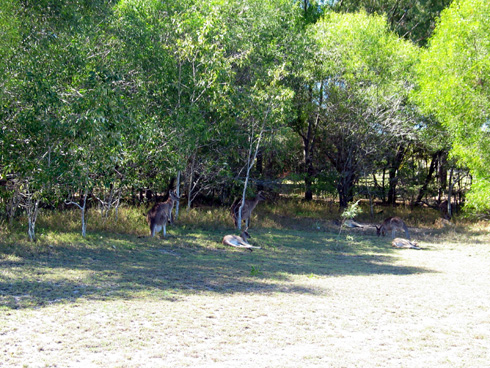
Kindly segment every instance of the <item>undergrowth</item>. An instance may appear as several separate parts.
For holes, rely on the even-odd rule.
[[[280,199],[274,202],[266,202],[259,204],[252,215],[250,227],[254,229],[284,229],[338,233],[342,218],[337,203],[318,200],[309,202],[301,200]],[[439,213],[431,209],[421,208],[376,206],[372,213],[368,203],[360,201],[359,205],[360,211],[356,216],[356,221],[369,226],[380,223],[384,219],[390,216],[398,216],[404,219],[409,227],[426,228],[437,234],[438,232],[451,233],[455,238],[469,229],[477,236],[487,233],[488,222],[482,221],[476,222],[455,218],[449,223],[441,219]],[[145,216],[148,209],[144,207],[121,206],[117,213],[113,212],[105,219],[96,209],[89,209],[86,214],[87,234],[102,234],[107,233],[141,237],[148,236],[149,231]],[[36,226],[36,235],[38,239],[37,245],[55,245],[59,243],[84,243],[81,234],[81,212],[75,209],[62,211],[41,211]],[[236,233],[228,207],[200,207],[189,210],[182,206],[174,225],[167,226],[168,232],[199,230],[213,232]],[[27,219],[20,215],[12,224],[6,221],[0,222],[0,245],[16,244],[17,248],[21,245],[27,249],[34,245],[29,245],[27,237]]]

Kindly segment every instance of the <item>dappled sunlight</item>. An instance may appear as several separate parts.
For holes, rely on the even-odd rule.
[[[0,287],[3,306],[9,308],[28,308],[81,299],[133,298],[143,295],[150,298],[161,297],[163,293],[214,293],[223,294],[246,293],[297,293],[314,294],[327,292],[319,288],[296,284],[300,279],[308,281],[313,277],[380,274],[401,275],[432,271],[421,268],[395,265],[396,258],[389,254],[393,251],[387,247],[382,248],[363,238],[349,237],[339,237],[332,233],[312,232],[296,230],[256,229],[252,234],[254,244],[261,246],[261,250],[250,252],[227,247],[220,243],[224,231],[184,230],[175,227],[168,238],[139,238],[135,236],[95,233],[85,238],[74,237],[75,243],[56,241],[56,235],[45,238],[55,246],[38,245],[37,251],[3,250],[0,266],[10,266],[0,274]],[[25,273],[25,269],[29,269],[29,277]],[[59,235],[63,239],[68,235]]]

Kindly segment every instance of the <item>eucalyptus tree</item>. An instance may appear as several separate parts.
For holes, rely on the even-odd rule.
[[[316,41],[320,51],[317,57],[320,67],[320,77],[314,91],[318,104],[316,113],[319,124],[319,135],[322,151],[319,155],[327,158],[337,171],[337,187],[341,206],[345,207],[352,200],[354,185],[378,153],[394,142],[407,144],[413,136],[414,117],[411,108],[407,103],[408,92],[413,84],[413,72],[412,67],[417,55],[417,51],[413,44],[400,38],[389,30],[384,17],[368,15],[364,12],[353,14],[341,14],[329,12],[310,29],[311,35]]]
[[[419,87],[415,97],[425,112],[434,114],[448,131],[452,142],[452,155],[458,158],[460,163],[468,167],[474,179],[470,192],[467,197],[467,208],[479,213],[486,212],[490,209],[490,173],[488,164],[490,160],[489,118],[490,102],[489,84],[490,78],[490,24],[488,20],[490,16],[490,4],[483,0],[457,0],[446,10],[442,12],[440,20],[426,50],[422,54],[418,70],[418,79]]]
[[[8,114],[6,134],[9,149],[3,149],[5,162],[4,171],[15,177],[24,190],[30,227],[34,227],[39,201],[51,202],[57,198],[51,193],[63,191],[80,194],[86,198],[90,190],[110,185],[108,178],[112,177],[124,154],[123,148],[128,127],[126,123],[128,88],[109,60],[113,45],[105,27],[110,22],[112,10],[109,2],[64,2],[45,0],[40,2],[18,3],[18,13],[22,20],[20,27],[23,42],[19,44],[9,62],[10,71],[6,103]]]
[[[4,173],[13,177],[24,199],[23,204],[28,215],[29,236],[32,241],[35,236],[34,229],[40,202],[52,189],[63,170],[67,169],[66,164],[67,146],[72,137],[69,133],[71,127],[65,118],[70,114],[69,96],[71,88],[71,82],[80,64],[79,52],[72,46],[71,38],[83,24],[72,12],[86,9],[78,9],[79,4],[74,4],[67,10],[58,3],[44,1],[37,3],[15,3],[16,11],[12,14],[20,20],[17,24],[18,33],[22,36],[22,41],[17,44],[10,57],[5,63],[6,77],[4,108],[6,128],[4,129],[2,167]]]
[[[241,212],[245,199],[252,168],[255,163],[260,147],[267,141],[273,131],[283,124],[290,112],[293,93],[286,82],[292,67],[301,57],[301,44],[298,39],[300,7],[285,0],[271,0],[265,1],[245,0],[234,2],[230,9],[228,20],[233,37],[229,43],[229,54],[234,57],[233,65],[234,79],[232,101],[235,116],[231,120],[238,133],[237,147],[243,154],[244,172],[242,199],[239,214],[239,224]]]
[[[190,2],[122,0],[114,7],[115,13],[110,31],[115,44],[110,55],[110,64],[121,80],[120,86],[125,89],[126,116],[125,123],[128,130],[124,137],[127,142],[124,161],[119,170],[134,188],[149,188],[158,192],[163,190],[170,177],[177,173],[176,165],[179,160],[178,149],[178,128],[174,122],[175,118],[174,113],[177,98],[176,83],[178,76],[178,70],[174,56],[174,46],[177,41],[175,26],[175,17],[183,11]]]
[[[231,36],[227,20],[229,4],[218,1],[204,1],[194,3],[174,18],[177,41],[171,50],[175,60],[176,78],[172,85],[177,95],[171,113],[177,130],[179,159],[178,170],[184,170],[187,195],[187,208],[190,209],[192,202],[200,192],[218,188],[222,183],[218,179],[225,167],[221,165],[225,156],[216,159],[216,152],[221,151],[222,141],[220,137],[220,131],[226,123],[230,105],[229,101],[233,74],[231,69],[233,58],[228,52],[227,43]]]

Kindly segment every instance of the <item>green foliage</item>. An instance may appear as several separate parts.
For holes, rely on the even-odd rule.
[[[411,68],[417,55],[417,49],[410,43],[399,38],[390,31],[386,22],[386,18],[379,16],[371,16],[364,12],[352,14],[340,14],[329,11],[313,29],[313,35],[320,47],[320,55],[325,75],[334,78],[339,78],[348,83],[365,83],[359,85],[363,92],[373,96],[381,96],[396,92],[400,93],[405,88],[405,84],[413,74]]]
[[[189,198],[204,192],[227,202],[243,183],[244,165],[250,156],[250,147],[260,147],[261,166],[250,174],[267,182],[276,182],[289,171],[311,181],[311,187],[317,192],[343,189],[348,199],[356,180],[390,160],[390,142],[414,138],[414,110],[405,99],[413,83],[412,61],[417,57],[417,48],[393,34],[392,16],[371,16],[375,8],[353,14],[323,13],[323,2],[279,0],[186,1],[130,0],[92,1],[46,0],[34,1],[4,0],[0,6],[0,153],[1,213],[13,213],[21,195],[28,195],[45,206],[57,207],[67,199],[77,200],[85,194],[97,196],[102,203],[114,193],[125,194],[147,188],[159,194],[165,191],[171,178],[180,172]],[[317,123],[315,166],[306,173],[300,163],[307,127],[313,120]],[[410,27],[418,16],[429,19],[442,0],[422,6],[416,1],[416,9],[406,9],[404,0],[393,13],[407,12],[400,29]],[[342,10],[359,10],[360,2],[346,1]],[[472,147],[472,153],[487,150],[483,139]],[[483,91],[487,88],[486,79],[481,77],[474,84]],[[482,76],[487,71],[483,60],[476,68]],[[475,105],[468,114],[477,113],[483,105]],[[389,1],[382,1],[377,3],[386,11]],[[483,170],[474,169],[475,177],[483,177]],[[468,155],[465,160],[477,160],[478,154]],[[478,41],[475,48],[483,49],[486,43]],[[484,167],[484,159],[472,166]]]
[[[440,120],[451,136],[453,147],[452,153],[459,159],[461,164],[469,167],[475,179],[475,184],[473,188],[476,194],[469,197],[473,200],[486,196],[489,175],[488,164],[490,160],[489,131],[488,127],[490,104],[489,82],[490,78],[490,60],[488,56],[490,52],[490,25],[488,21],[490,6],[485,0],[464,0],[454,2],[450,8],[444,11],[426,51],[422,53],[418,73],[419,88],[415,97],[425,112],[433,114]],[[485,206],[475,204],[469,206],[481,210],[490,210],[490,202]]]
[[[350,14],[335,13],[331,11],[326,13],[322,19],[309,29],[309,35],[316,43],[317,50],[313,59],[307,64],[310,69],[309,92],[305,91],[305,97],[310,100],[311,108],[300,112],[307,116],[299,116],[296,123],[304,142],[313,130],[317,136],[309,140],[318,144],[319,157],[324,160],[316,163],[321,170],[328,171],[333,167],[337,171],[336,185],[339,195],[341,208],[353,199],[353,189],[362,172],[366,173],[374,169],[374,164],[378,158],[391,155],[401,143],[414,139],[416,118],[413,107],[407,103],[408,92],[412,87],[414,75],[413,67],[419,50],[411,43],[401,39],[391,32],[384,17],[369,15],[365,12]],[[332,166],[326,165],[325,157]]]
[[[252,265],[250,269],[250,275],[253,276],[262,276],[263,274],[263,272],[261,271],[259,266],[254,266]]]
[[[401,37],[407,38],[418,44],[423,45],[426,43],[434,28],[436,20],[442,10],[450,4],[452,0],[359,0],[344,0],[340,1],[333,1],[331,7],[337,11],[344,12],[354,12],[363,9],[370,14],[383,14],[387,19],[387,23],[391,30],[395,32]]]
[[[353,219],[362,212],[362,208],[359,205],[360,200],[359,200],[354,203],[352,203],[346,208],[342,211],[341,216],[344,221],[348,219]]]

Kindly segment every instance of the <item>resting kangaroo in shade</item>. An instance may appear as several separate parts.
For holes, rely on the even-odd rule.
[[[245,229],[241,234],[241,236],[233,235],[225,235],[223,238],[222,243],[225,245],[234,246],[232,247],[246,248],[252,250],[252,248],[255,249],[260,249],[260,247],[253,246],[247,242],[247,239],[251,237],[250,236],[247,231],[249,229]]]
[[[392,240],[392,247],[397,248],[416,249],[421,249],[415,241],[411,241],[406,239],[398,238],[396,238]]]
[[[406,225],[402,219],[398,217],[389,217],[383,221],[381,225],[377,226],[376,227],[378,236],[382,235],[385,236],[388,231],[391,231],[392,239],[396,238],[395,237],[395,233],[398,229],[398,231],[404,230],[407,238],[410,240],[410,236]]]
[[[151,236],[154,237],[156,232],[163,230],[163,236],[166,237],[166,228],[167,222],[172,222],[172,214],[171,214],[174,204],[174,202],[178,202],[180,199],[174,191],[170,191],[167,201],[158,203],[153,206],[150,210],[147,215],[147,221],[150,228]]]
[[[266,199],[262,191],[258,191],[256,198],[252,200],[246,200],[242,209],[242,221],[245,221],[247,229],[248,229],[250,221],[251,214],[254,208],[255,208],[259,201]],[[241,201],[236,199],[231,208],[231,212],[235,227],[238,227],[238,212],[240,208]]]

